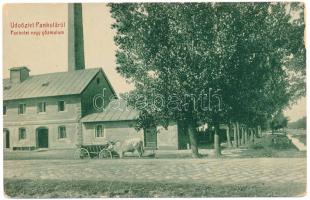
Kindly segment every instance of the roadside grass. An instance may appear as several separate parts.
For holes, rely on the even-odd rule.
[[[305,133],[304,135],[293,135],[294,138],[296,138],[301,142],[306,145],[307,141]]]
[[[306,152],[300,152],[291,142],[285,135],[276,134],[274,135],[264,135],[263,137],[259,138],[255,138],[255,143],[250,144],[250,143],[244,146],[245,150],[241,152],[241,157],[285,157],[289,158],[294,157],[306,157]]]
[[[287,183],[279,185],[259,183],[251,184],[234,185],[230,184],[206,185],[208,184],[192,184],[188,183],[184,184],[174,183],[165,183],[147,182],[141,183],[119,182],[95,181],[72,181],[50,180],[27,180],[5,179],[4,182],[4,190],[7,196],[14,198],[67,198],[118,197],[284,197],[305,196],[306,186],[305,184],[295,184]]]
[[[305,129],[286,129],[287,134],[288,133],[290,133],[291,136],[298,139],[301,142],[306,145],[307,141],[306,142],[307,138],[306,140],[307,130]]]

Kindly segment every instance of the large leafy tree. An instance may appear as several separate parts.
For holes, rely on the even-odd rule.
[[[232,97],[232,101],[235,105],[232,114],[237,120],[244,121],[251,121],[255,123],[255,118],[262,118],[267,117],[281,109],[294,97],[289,89],[290,82],[287,71],[285,67],[285,58],[293,55],[301,57],[300,51],[304,51],[303,36],[304,24],[300,23],[298,26],[291,22],[291,15],[286,11],[287,4],[281,4],[257,3],[253,5],[239,4],[238,7],[237,24],[242,27],[237,29],[236,35],[238,39],[236,52],[233,62],[230,66],[235,66],[234,75],[237,79],[232,81],[228,96]],[[306,66],[302,65],[301,70]]]
[[[167,126],[170,120],[183,122],[187,125],[194,157],[199,156],[195,138],[197,125],[207,123],[215,128],[215,134],[217,154],[220,154],[219,142],[218,138],[219,124],[231,121],[239,121],[252,126],[262,122],[272,114],[281,109],[287,104],[291,97],[287,89],[289,81],[283,63],[291,58],[299,58],[300,52],[303,52],[302,37],[303,24],[290,22],[291,18],[284,4],[256,3],[238,3],[232,4],[220,3],[150,4],[110,4],[112,17],[116,20],[112,27],[118,31],[115,40],[118,47],[117,55],[118,72],[135,84],[136,89],[129,94],[127,100],[141,111],[140,115],[141,119],[148,119],[146,124],[160,124]],[[292,31],[297,34],[292,35]]]
[[[284,116],[283,112],[280,112],[273,116],[273,117],[270,122],[270,127],[272,131],[273,134],[275,130],[279,130],[278,129],[287,127],[288,122],[288,118]]]

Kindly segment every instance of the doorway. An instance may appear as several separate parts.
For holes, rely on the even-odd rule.
[[[152,127],[144,129],[144,141],[145,149],[156,150],[157,148],[157,132],[156,127]]]
[[[40,148],[48,148],[48,129],[46,128],[38,128],[37,131],[37,147]]]
[[[3,129],[3,132],[5,136],[5,146],[4,144],[5,148],[10,148],[10,135],[9,130],[5,129]]]

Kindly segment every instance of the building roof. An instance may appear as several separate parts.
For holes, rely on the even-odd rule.
[[[123,100],[119,99],[118,99],[114,99],[116,100],[112,100],[102,112],[94,113],[87,115],[81,119],[81,122],[98,122],[117,121],[128,121],[135,120],[139,117],[139,112],[131,107],[126,105],[128,104]]]
[[[94,77],[101,69],[99,68],[90,69],[80,70],[69,72],[63,72],[51,73],[39,75],[29,76],[27,79],[20,83],[13,83],[8,79],[3,79],[3,99],[6,100],[24,99],[29,98],[56,96],[69,95],[80,94],[86,87]]]
[[[24,69],[28,71],[30,71],[26,66],[22,66],[20,67],[16,67],[10,68],[11,71]]]

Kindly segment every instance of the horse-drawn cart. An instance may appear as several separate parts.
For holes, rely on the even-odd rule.
[[[112,158],[117,156],[117,155],[113,150],[113,143],[111,142],[106,142],[108,143],[97,145],[80,145],[76,151],[75,150],[74,157],[76,159],[88,159],[92,158],[107,159],[112,159]]]

